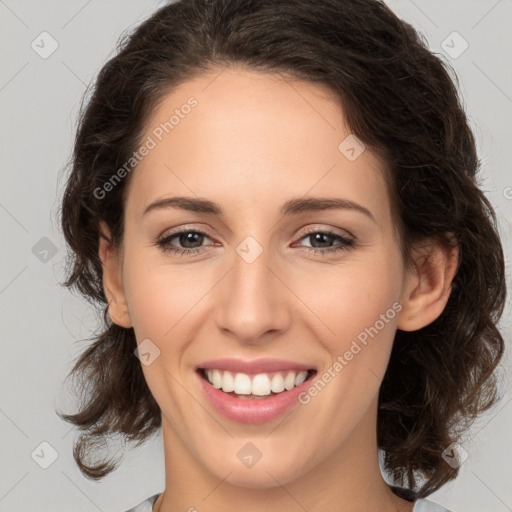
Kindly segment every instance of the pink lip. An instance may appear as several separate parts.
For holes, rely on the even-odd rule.
[[[216,369],[234,372],[246,373],[250,375],[255,374],[272,372],[282,370],[295,370],[293,371],[310,370],[315,369],[314,367],[290,361],[275,359],[261,359],[253,361],[245,361],[238,359],[230,359],[227,358],[223,359],[212,360],[201,363],[197,367],[197,369]]]
[[[236,422],[250,424],[261,423],[275,419],[283,415],[290,409],[300,403],[298,399],[299,395],[308,389],[312,382],[312,378],[309,378],[300,385],[295,387],[291,390],[282,392],[264,399],[241,399],[217,389],[206,380],[202,375],[201,369],[195,372],[196,373],[206,397],[216,412],[231,420]]]

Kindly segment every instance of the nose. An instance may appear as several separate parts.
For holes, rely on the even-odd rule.
[[[217,294],[215,302],[215,318],[216,324],[223,334],[231,336],[240,342],[252,344],[259,344],[266,339],[274,338],[287,329],[289,325],[291,316],[290,311],[292,294],[285,284],[286,280],[279,269],[279,265],[272,258],[269,250],[264,250],[254,261],[246,260],[235,252],[232,268],[217,287]]]

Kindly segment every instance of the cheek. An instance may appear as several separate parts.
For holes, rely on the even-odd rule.
[[[204,272],[187,270],[179,265],[169,263],[159,255],[134,248],[126,258],[123,278],[130,316],[138,343],[147,338],[151,339],[159,348],[164,359],[170,357],[183,350],[184,346],[193,335],[193,331],[197,328],[198,314],[201,310],[201,299],[207,295],[211,288],[211,279],[206,278]]]
[[[148,338],[160,350],[151,365],[142,364],[142,370],[150,390],[162,410],[175,411],[174,415],[179,418],[180,411],[178,407],[180,388],[171,376],[176,374],[189,340],[193,337],[193,328],[190,323],[193,319],[194,306],[200,298],[201,290],[182,272],[160,261],[151,260],[145,252],[133,249],[125,260],[123,279],[129,312],[138,345]],[[157,354],[156,349],[150,347],[151,354]]]
[[[186,312],[186,301],[183,300],[182,285],[179,280],[179,273],[170,271],[169,267],[160,263],[156,264],[147,257],[147,252],[137,248],[132,248],[129,252],[127,249],[124,265],[123,282],[130,316],[138,343],[147,337],[160,346],[160,341],[176,322],[178,318],[183,316]]]
[[[324,341],[330,340],[329,344],[334,350],[338,345],[341,350],[346,343],[377,322],[380,329],[387,334],[388,328],[384,329],[380,320],[382,315],[387,316],[384,320],[386,325],[395,323],[397,305],[393,310],[393,304],[397,302],[400,296],[400,285],[402,278],[397,260],[393,255],[380,254],[353,259],[350,263],[333,266],[316,273],[306,280],[298,280],[294,290],[325,327]]]
[[[398,314],[401,309],[399,301],[402,275],[399,258],[391,250],[387,255],[381,252],[377,258],[362,258],[345,267],[339,266],[328,273],[317,276],[315,287],[311,287],[312,281],[305,282],[297,293],[322,322],[314,321],[319,326],[316,336],[332,360],[322,379],[325,383],[334,382],[332,386],[325,384],[332,390],[327,393],[335,403],[344,403],[347,409],[363,411],[377,390],[386,370],[393,343]],[[345,411],[339,411],[339,415],[344,415]]]

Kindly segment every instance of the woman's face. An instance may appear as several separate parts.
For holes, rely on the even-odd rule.
[[[293,480],[322,462],[329,463],[355,449],[365,458],[364,447],[374,444],[378,389],[385,372],[398,320],[406,274],[394,234],[388,193],[379,161],[349,134],[340,105],[318,86],[246,70],[224,69],[183,84],[167,96],[152,115],[142,140],[147,149],[131,179],[125,205],[125,226],[122,256],[122,286],[128,310],[126,326],[133,326],[143,357],[142,367],[150,389],[162,411],[164,438],[176,460],[191,463],[221,480],[248,487],[275,486]],[[258,400],[241,399],[216,388],[236,383],[238,392],[268,393],[268,386],[282,390],[282,379],[291,387],[301,368],[316,370],[300,387],[300,392],[289,390]],[[208,367],[215,385],[208,384],[197,369]],[[241,363],[268,360],[260,367],[243,367]],[[178,197],[189,198],[180,205],[161,201]],[[321,208],[324,200],[339,201],[338,207]],[[212,371],[230,368],[232,377]],[[191,209],[200,201],[208,201],[207,207]]]

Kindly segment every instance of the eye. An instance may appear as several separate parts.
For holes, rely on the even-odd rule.
[[[205,239],[212,240],[204,231],[193,229],[184,229],[165,235],[155,243],[165,252],[171,252],[180,256],[194,255],[206,250],[206,246],[202,245]],[[322,231],[317,229],[313,229],[303,234],[300,240],[310,239],[310,246],[304,246],[308,251],[319,255],[331,254],[338,251],[347,250],[354,248],[355,243],[354,239],[332,231]],[[176,247],[176,243],[171,241],[176,240],[182,247]],[[332,246],[334,242],[338,242],[336,245]]]
[[[355,243],[354,239],[332,231],[322,231],[317,229],[313,229],[303,234],[300,240],[310,239],[310,245],[309,250],[316,254],[324,255],[343,250],[348,250],[354,248]],[[331,246],[332,243],[338,241],[338,245]]]
[[[157,245],[165,252],[170,252],[177,253],[182,256],[189,254],[196,254],[203,251],[206,248],[200,244],[207,238],[211,240],[205,232],[198,230],[184,229],[167,235],[166,235],[157,241]],[[174,247],[171,241],[177,239],[179,243],[183,245],[183,248]]]

